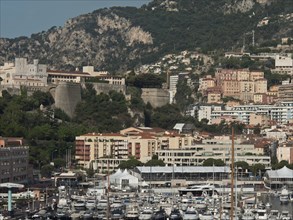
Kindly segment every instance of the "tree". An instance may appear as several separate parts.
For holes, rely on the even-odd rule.
[[[158,159],[158,155],[153,155],[151,160],[147,161],[145,164],[145,166],[165,166],[165,162],[164,164],[163,160],[160,160]]]
[[[273,169],[280,169],[284,167],[284,166],[288,166],[289,165],[288,161],[284,160],[281,161],[273,166]]]
[[[64,159],[60,158],[57,158],[53,160],[55,170],[56,169],[58,169],[66,166],[66,161]]]
[[[243,161],[239,161],[235,162],[235,167],[241,168],[243,170],[248,170],[249,168],[249,164],[247,162]]]
[[[143,164],[143,163],[133,157],[130,158],[130,159],[126,161],[122,161],[118,167],[121,169],[132,169],[138,166],[142,166]]]
[[[260,164],[259,163],[252,165],[250,168],[250,169],[253,173],[255,176],[259,174],[261,175],[262,172],[265,171],[265,166],[264,164]]]
[[[50,178],[52,174],[52,172],[54,169],[54,167],[52,165],[48,164],[41,167],[41,175],[44,177]]]
[[[209,158],[207,159],[203,162],[203,166],[225,166],[225,162],[224,161],[220,159]]]

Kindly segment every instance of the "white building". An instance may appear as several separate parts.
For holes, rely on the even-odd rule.
[[[198,108],[198,113],[197,118],[198,116],[198,121],[201,121],[202,119],[206,119],[208,120],[208,124],[211,124],[212,114],[212,112],[217,111],[215,112],[223,110],[222,109],[222,105],[206,104],[204,105],[200,105]]]
[[[201,166],[206,159],[210,158],[223,160],[227,165],[231,164],[231,140],[226,138],[218,139],[203,140],[202,143],[179,149],[172,149],[160,150],[156,152],[159,159],[163,160],[166,165],[170,166],[174,165],[181,166]],[[270,168],[271,161],[270,156],[265,156],[263,148],[255,148],[254,144],[243,142],[240,140],[235,140],[234,148],[235,150],[235,161],[244,161],[251,165],[258,163],[265,164],[266,168]]]
[[[178,75],[173,75],[169,77],[169,87],[170,99],[170,103],[174,103],[174,99],[177,91],[177,85],[179,77]]]
[[[279,124],[284,124],[288,123],[292,118],[293,120],[293,102],[282,102],[274,105],[241,105],[230,108],[226,108],[225,110],[217,109],[212,110],[210,114],[210,118],[212,119],[216,119],[224,116],[238,118],[236,119],[245,124],[249,124],[250,122],[250,114],[267,115],[270,120],[275,121]]]
[[[293,61],[292,57],[289,56],[286,56],[276,55],[275,60],[275,69],[273,70],[272,71],[279,74],[287,74],[292,75],[293,73]],[[290,55],[292,56],[292,54]]]
[[[82,72],[87,73],[88,73],[92,76],[98,77],[101,76],[105,76],[109,75],[109,72],[107,71],[94,71],[94,67],[92,66],[83,66],[83,68]]]
[[[27,58],[17,58],[16,57],[14,65],[13,63],[5,63],[3,67],[2,65],[0,68],[0,75],[2,79],[2,80],[1,84],[8,87],[13,87],[20,88],[20,86],[42,87],[47,85],[47,79],[48,75],[47,70],[47,65],[39,64],[38,60],[37,59],[33,60],[33,64],[28,64],[27,62]]]

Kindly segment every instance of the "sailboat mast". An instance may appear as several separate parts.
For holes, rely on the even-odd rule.
[[[232,153],[231,158],[231,204],[230,215],[230,219],[233,220],[234,208],[234,160],[235,162],[234,153],[234,129],[232,126],[232,144],[231,155]]]

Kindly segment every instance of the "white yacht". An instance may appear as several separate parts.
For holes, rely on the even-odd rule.
[[[193,207],[188,207],[186,211],[183,215],[183,220],[199,220],[199,215],[195,208]]]
[[[96,206],[96,200],[92,199],[88,199],[86,202],[86,208],[90,210],[90,209],[94,209]]]
[[[129,220],[138,220],[139,218],[139,214],[138,207],[136,206],[132,206],[127,209],[129,210],[126,210],[125,218]]]
[[[208,210],[209,211],[204,212],[204,213],[199,215],[200,219],[201,220],[213,220],[214,218],[214,216],[212,212]]]
[[[210,184],[206,184],[204,185],[192,185],[185,188],[178,189],[179,193],[180,196],[187,195],[192,195],[198,197],[200,197],[204,195],[212,196],[213,194],[217,193],[217,192],[214,186]]]
[[[289,213],[289,211],[282,211],[280,218],[280,220],[292,220],[292,214]]]
[[[108,208],[108,203],[107,199],[100,199],[98,202],[97,206],[96,206],[98,210],[103,210]]]
[[[278,210],[271,210],[269,216],[269,220],[280,220],[280,214]]]
[[[242,220],[255,220],[255,215],[252,211],[248,210],[247,212],[246,210],[242,216]]]
[[[279,199],[280,199],[280,203],[288,203],[289,201],[289,192],[287,188],[285,186],[281,191]]]
[[[150,208],[145,208],[139,215],[139,220],[149,220],[153,219],[154,214],[152,209]]]
[[[258,220],[267,220],[268,219],[268,215],[266,209],[257,209],[256,211],[256,215],[255,219]]]
[[[81,200],[77,200],[73,205],[75,210],[80,211],[85,210],[86,206],[85,201]]]

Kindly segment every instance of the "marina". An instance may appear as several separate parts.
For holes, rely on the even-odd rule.
[[[284,202],[285,197],[283,189],[276,191],[270,191],[250,193],[236,192],[233,197],[234,201],[233,210],[231,207],[231,192],[225,194],[217,191],[217,188],[209,184],[207,185],[199,185],[191,188],[186,186],[185,191],[193,191],[196,189],[195,195],[189,192],[180,196],[184,189],[182,188],[155,188],[147,191],[137,190],[133,192],[113,192],[101,191],[91,187],[87,189],[81,190],[77,188],[71,188],[62,186],[58,187],[58,193],[54,194],[58,197],[52,197],[41,203],[39,207],[34,209],[27,207],[23,213],[19,213],[14,219],[136,219],[144,220],[151,219],[153,220],[166,219],[206,220],[211,219],[240,219],[244,220],[263,219],[273,219],[288,220],[292,219],[293,207],[293,201],[289,196],[292,192],[288,190],[288,195],[287,202]],[[0,219],[12,219],[1,215]],[[233,212],[233,218],[230,217]]]

